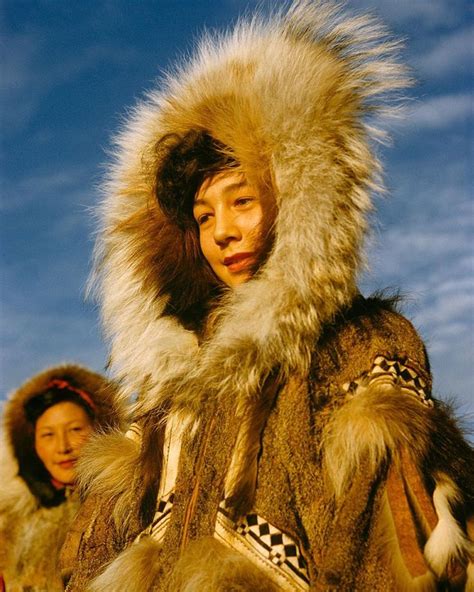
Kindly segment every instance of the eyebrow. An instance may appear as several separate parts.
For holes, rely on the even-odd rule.
[[[66,425],[66,426],[71,424],[73,423],[80,422],[84,421],[81,419],[73,419],[73,420],[66,421],[68,422],[53,425],[49,426],[51,425],[42,426],[38,428],[39,431],[44,430],[54,430],[57,426],[58,425]]]
[[[234,190],[239,189],[245,186],[250,186],[247,180],[243,180],[241,181],[237,181],[228,185],[222,190],[224,194],[227,194]],[[206,205],[207,201],[206,200],[201,198],[198,198],[194,200],[193,207],[195,206],[202,205]]]

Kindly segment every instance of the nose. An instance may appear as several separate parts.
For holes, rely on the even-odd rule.
[[[240,240],[242,237],[239,227],[232,213],[225,211],[215,212],[214,237],[214,241],[220,246],[224,246],[233,240]]]
[[[72,448],[68,435],[66,431],[61,431],[58,433],[57,442],[57,449],[59,453],[63,454],[67,454],[71,452]]]

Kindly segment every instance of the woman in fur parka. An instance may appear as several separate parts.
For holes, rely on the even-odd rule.
[[[7,592],[56,592],[64,589],[59,564],[59,555],[67,530],[79,507],[80,501],[75,488],[75,465],[83,446],[95,428],[102,431],[119,427],[119,405],[114,384],[102,376],[76,364],[64,364],[45,370],[29,379],[11,395],[5,406],[1,460],[0,522],[0,570]]]
[[[115,434],[97,438],[80,465],[80,478],[90,497],[74,526],[75,538],[65,549],[65,558],[79,559],[67,590],[148,591],[313,590],[368,591],[463,589],[473,551],[466,529],[473,502],[473,454],[444,405],[431,397],[431,379],[426,351],[413,326],[384,301],[360,296],[356,283],[373,191],[379,189],[380,168],[372,143],[381,136],[374,118],[388,109],[386,95],[407,85],[406,73],[393,57],[397,47],[371,19],[343,17],[330,2],[297,2],[287,13],[239,24],[232,33],[203,41],[194,57],[137,107],[117,142],[117,157],[105,189],[102,230],[98,250],[98,289],[113,365],[125,386],[124,394],[141,393],[133,409],[134,423],[125,437]]]

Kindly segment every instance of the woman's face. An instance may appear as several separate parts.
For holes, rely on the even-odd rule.
[[[224,172],[207,179],[198,190],[194,203],[193,214],[199,228],[200,245],[203,254],[216,276],[229,287],[234,287],[250,279],[261,258],[265,240],[266,231],[273,223],[276,205],[272,196],[260,194],[256,187],[249,184],[242,173]]]
[[[69,401],[63,401],[50,407],[38,418],[35,428],[35,448],[39,457],[52,477],[59,482],[66,484],[73,484],[75,477],[75,465],[78,459],[80,451],[93,429],[92,422],[89,416],[81,406]]]

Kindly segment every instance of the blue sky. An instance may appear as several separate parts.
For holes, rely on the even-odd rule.
[[[156,1],[148,0],[3,0],[0,24],[2,40],[1,104],[2,132],[0,243],[1,271],[0,316],[0,399],[28,376],[62,360],[76,361],[101,371],[106,363],[106,349],[101,339],[97,310],[84,300],[84,287],[89,271],[94,225],[91,210],[98,200],[98,190],[110,137],[127,111],[153,83],[162,70],[190,51],[196,38],[204,28],[225,27],[257,3],[243,0]],[[393,145],[382,150],[389,194],[377,202],[378,214],[369,250],[370,270],[360,281],[365,294],[382,287],[400,288],[407,298],[403,309],[426,341],[431,358],[437,394],[454,395],[464,412],[474,412],[472,389],[474,382],[474,309],[473,172],[473,104],[472,100],[473,50],[472,5],[466,0],[349,0],[350,10],[371,9],[407,41],[404,56],[419,83],[410,93],[410,109],[405,122],[392,127]]]

